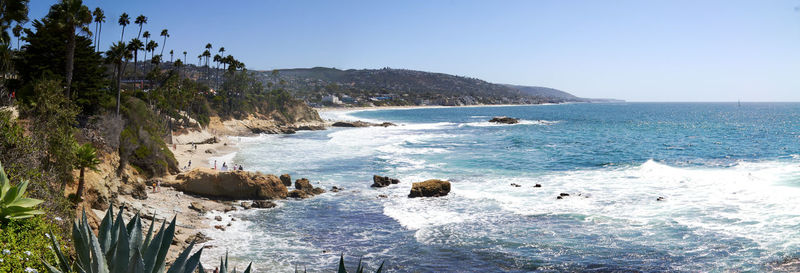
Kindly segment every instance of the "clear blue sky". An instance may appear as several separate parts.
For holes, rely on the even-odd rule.
[[[91,10],[100,5],[109,19],[103,28],[101,44],[103,48],[120,39],[120,28],[115,21],[123,11],[133,18],[144,13],[150,20],[144,28],[157,35],[164,27],[171,33],[166,50],[189,51],[189,61],[195,63],[206,42],[223,47],[253,70],[323,66],[350,69],[393,67],[438,72],[480,78],[491,82],[553,87],[584,97],[603,97],[642,101],[800,101],[800,23],[799,0],[704,1],[682,0],[643,1],[639,0],[589,1],[463,1],[433,0],[405,1],[318,1],[286,0],[276,1],[140,0],[134,1],[84,0]],[[32,0],[31,18],[43,17],[54,0]],[[126,29],[126,40],[135,36],[139,27],[132,25]]]

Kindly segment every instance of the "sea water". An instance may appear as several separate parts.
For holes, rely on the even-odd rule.
[[[346,128],[301,132],[291,135],[265,135],[240,139],[240,151],[229,159],[249,170],[309,178],[317,187],[345,189],[337,193],[329,192],[309,199],[279,201],[278,208],[232,213],[239,221],[225,231],[208,230],[216,246],[204,252],[204,266],[213,267],[217,258],[229,250],[230,260],[242,269],[251,260],[259,272],[284,272],[306,268],[311,272],[333,272],[342,253],[353,268],[360,258],[374,270],[382,261],[390,272],[475,272],[642,271],[647,272],[768,271],[789,258],[800,257],[800,103],[652,103],[615,103],[324,112],[322,118],[397,123],[392,127]],[[407,198],[412,183],[435,178],[452,181],[452,192],[444,198]],[[401,179],[401,183],[384,188],[371,188],[373,174]],[[488,123],[493,116],[520,117],[520,124],[509,125]],[[570,196],[557,200],[560,193]]]

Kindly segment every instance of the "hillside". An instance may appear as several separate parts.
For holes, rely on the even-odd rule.
[[[267,84],[279,85],[296,96],[313,105],[332,104],[373,105],[465,105],[488,104],[526,104],[553,103],[584,100],[568,93],[550,88],[506,85],[491,83],[478,79],[445,74],[410,70],[383,68],[385,69],[342,70],[331,68],[316,67],[305,69],[285,69],[273,71],[262,71],[254,72],[256,77]]]

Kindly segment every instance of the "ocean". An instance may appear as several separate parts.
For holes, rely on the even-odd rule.
[[[395,127],[338,128],[322,131],[305,131],[290,135],[266,135],[238,138],[240,151],[226,158],[252,171],[309,178],[316,187],[345,189],[336,193],[329,192],[310,199],[278,201],[278,208],[235,212],[238,221],[226,231],[206,230],[216,247],[204,251],[204,266],[212,268],[227,250],[233,263],[243,269],[251,260],[258,272],[290,272],[297,268],[315,272],[333,272],[342,253],[348,266],[353,268],[361,258],[373,272],[382,261],[389,272],[552,272],[575,271],[602,272],[687,272],[772,271],[782,262],[800,255],[800,103],[588,103],[547,105],[441,108],[322,112],[323,119],[393,122]],[[435,178],[453,182],[450,195],[438,198],[407,198],[412,183]],[[402,183],[379,189],[371,188],[373,174],[400,179]],[[488,123],[493,116],[509,116],[521,119],[520,124],[502,125]],[[561,192],[571,195],[557,200]]]

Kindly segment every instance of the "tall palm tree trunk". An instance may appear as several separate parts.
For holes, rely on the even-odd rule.
[[[85,186],[85,181],[84,176],[85,168],[80,168],[79,182],[78,185],[76,193],[76,200],[80,201],[82,196],[83,191]]]
[[[66,88],[65,93],[67,98],[70,99],[71,97],[71,86],[73,73],[74,53],[76,41],[75,40],[75,33],[74,28],[69,34],[69,38],[67,47],[66,60]]]
[[[121,68],[122,64],[118,64],[117,67],[117,93],[116,112],[117,116],[121,115],[120,114],[120,109],[121,89],[121,74],[122,76]]]

